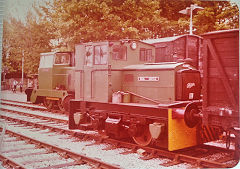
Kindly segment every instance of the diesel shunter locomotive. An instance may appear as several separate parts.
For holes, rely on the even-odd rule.
[[[155,63],[151,62],[143,64],[138,54],[145,48],[145,56],[152,62],[155,55],[149,50],[154,50],[152,46],[139,41],[133,41],[129,40],[124,42],[97,42],[85,43],[76,45],[75,54],[76,59],[75,74],[75,99],[70,101],[69,126],[70,129],[93,129],[112,137],[120,139],[125,138],[131,138],[138,144],[142,146],[146,146],[152,143],[160,147],[165,148],[171,151],[200,144],[206,141],[214,140],[218,138],[218,134],[211,134],[215,130],[210,130],[206,132],[200,126],[193,126],[189,127],[184,120],[184,112],[189,111],[195,113],[197,117],[201,106],[201,79],[200,72],[190,65],[185,63],[169,62]],[[209,133],[212,137],[205,138],[204,133]],[[198,119],[193,121],[199,123]]]

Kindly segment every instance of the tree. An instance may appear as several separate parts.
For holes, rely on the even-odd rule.
[[[2,55],[3,63],[2,61],[3,67],[8,67],[8,76],[20,76],[22,69],[22,57],[24,57],[24,74],[28,75],[37,73],[39,62],[40,53],[51,51],[50,39],[51,41],[52,37],[45,29],[46,26],[40,21],[39,21],[33,16],[31,12],[28,12],[27,20],[25,24],[19,20],[12,17],[9,19],[4,19],[3,30],[3,51]]]
[[[164,37],[188,33],[189,29],[189,16],[180,14],[179,11],[195,3],[205,8],[204,10],[199,12],[195,12],[193,20],[196,29],[195,34],[200,34],[209,31],[239,27],[238,22],[238,10],[237,6],[227,1],[210,1],[210,2],[194,0],[189,1],[181,0],[116,0],[64,0],[53,0],[53,3],[48,4],[50,8],[42,7],[45,16],[45,20],[51,27],[56,39],[60,42],[59,45],[69,46],[71,50],[75,43],[92,41],[109,40],[114,40],[126,38],[140,39]]]
[[[166,35],[170,32],[174,32],[176,25],[172,24],[165,18],[161,16],[161,11],[159,7],[159,0],[127,0],[123,1],[111,0],[86,0],[76,1],[58,0],[54,0],[52,4],[49,4],[51,8],[41,7],[46,17],[45,21],[52,24],[51,28],[55,33],[55,37],[63,44],[70,44],[71,48],[74,43],[93,41],[108,40],[116,40],[126,38],[141,39],[159,37]]]
[[[16,74],[17,72],[21,72],[21,67],[18,65],[21,65],[22,49],[23,45],[21,39],[20,41],[21,34],[20,36],[20,32],[22,32],[24,27],[22,23],[11,17],[10,22],[4,20],[3,29],[3,55],[2,53],[3,64],[4,66],[1,67],[8,67],[8,72]]]
[[[204,10],[199,12],[198,15],[195,16],[194,21],[194,25],[195,25],[197,29],[196,34],[201,34],[207,32],[219,30],[230,29],[239,28],[239,10],[236,4],[232,3],[228,1],[224,1],[204,2],[204,1],[199,3],[200,6],[204,7]]]

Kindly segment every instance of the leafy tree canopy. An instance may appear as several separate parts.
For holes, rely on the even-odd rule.
[[[73,44],[78,43],[82,41],[86,42],[90,41],[111,40],[126,38],[142,39],[151,38],[155,38],[178,35],[188,33],[189,29],[189,15],[180,14],[179,11],[188,7],[192,4],[197,4],[205,9],[199,12],[193,11],[194,34],[201,34],[205,32],[216,30],[238,28],[239,26],[238,9],[237,5],[227,1],[203,1],[193,0],[189,1],[181,0],[71,0],[53,0],[48,7],[42,7],[45,16],[45,21],[50,23],[52,31],[56,38],[60,40],[60,45],[64,44],[72,48]]]
[[[29,13],[27,17],[27,23],[25,24],[18,20],[12,17],[8,20],[4,19],[3,28],[3,39],[2,68],[4,68],[7,73],[14,74],[19,74],[22,70],[22,58],[24,58],[24,74],[28,75],[37,73],[39,62],[40,52],[47,52],[51,50],[50,39],[54,37],[48,34],[45,30],[45,26],[42,22],[37,22],[36,18],[30,13]]]

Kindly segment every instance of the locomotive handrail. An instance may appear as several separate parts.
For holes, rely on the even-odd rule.
[[[139,97],[152,102],[158,104],[160,104],[160,102],[153,100],[144,96],[142,96],[138,94],[128,91],[126,92],[129,93],[137,97]]]

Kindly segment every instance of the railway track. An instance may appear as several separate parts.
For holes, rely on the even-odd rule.
[[[175,152],[171,152],[164,150],[157,149],[152,147],[141,147],[135,144],[123,141],[116,140],[105,137],[101,137],[100,135],[86,132],[82,131],[81,132],[77,131],[68,130],[67,127],[57,127],[53,125],[49,125],[49,123],[40,123],[32,122],[28,119],[25,120],[12,117],[6,117],[6,115],[1,115],[1,118],[11,121],[18,121],[18,123],[23,124],[40,129],[48,129],[53,132],[54,131],[59,133],[63,133],[67,134],[71,137],[75,137],[79,140],[83,141],[90,140],[94,139],[95,141],[89,144],[86,144],[85,147],[89,148],[92,146],[105,144],[109,145],[103,149],[108,151],[122,148],[126,149],[120,153],[125,155],[130,154],[134,154],[141,152],[139,158],[143,160],[159,159],[165,159],[165,161],[159,165],[166,167],[180,165],[183,163],[186,163],[192,167],[217,168],[226,168],[233,167],[238,162],[235,160],[233,160],[233,151],[206,145],[191,148],[180,151]],[[51,124],[57,123],[61,123],[58,121],[56,121]],[[10,111],[13,113],[18,113],[14,112]]]
[[[111,165],[97,159],[94,159],[81,154],[76,153],[48,143],[34,139],[30,137],[15,132],[10,130],[6,130],[5,140],[2,144],[6,144],[5,149],[1,151],[0,157],[4,164],[10,166],[14,168],[19,168],[23,169],[28,168],[48,169],[53,168],[67,168],[71,167],[92,168],[113,168],[111,169],[120,168],[117,166]]]
[[[28,109],[24,107],[24,108],[19,109],[19,105],[16,109],[13,105],[10,106],[2,105],[1,108],[2,111],[5,112],[3,111],[11,112],[15,114],[19,114],[18,115],[20,118],[21,116],[25,118],[27,117],[29,120],[34,119],[39,120],[43,120],[57,123],[64,124],[67,126],[68,122],[68,117],[64,115],[57,115],[50,113],[37,111],[33,111]]]
[[[0,99],[1,104],[4,105],[13,106],[17,107],[26,108],[28,109],[37,111],[38,110],[42,112],[46,112],[46,113],[50,111],[45,107],[40,105],[39,105],[28,102],[14,101],[12,100]],[[51,112],[52,114],[52,112],[58,114],[62,114],[67,115],[66,112],[61,111],[58,109],[52,109]]]
[[[25,108],[33,110],[47,111],[47,109],[43,106],[34,104],[27,102],[16,101],[3,99],[0,99],[0,103],[3,105],[7,105],[12,106]]]

